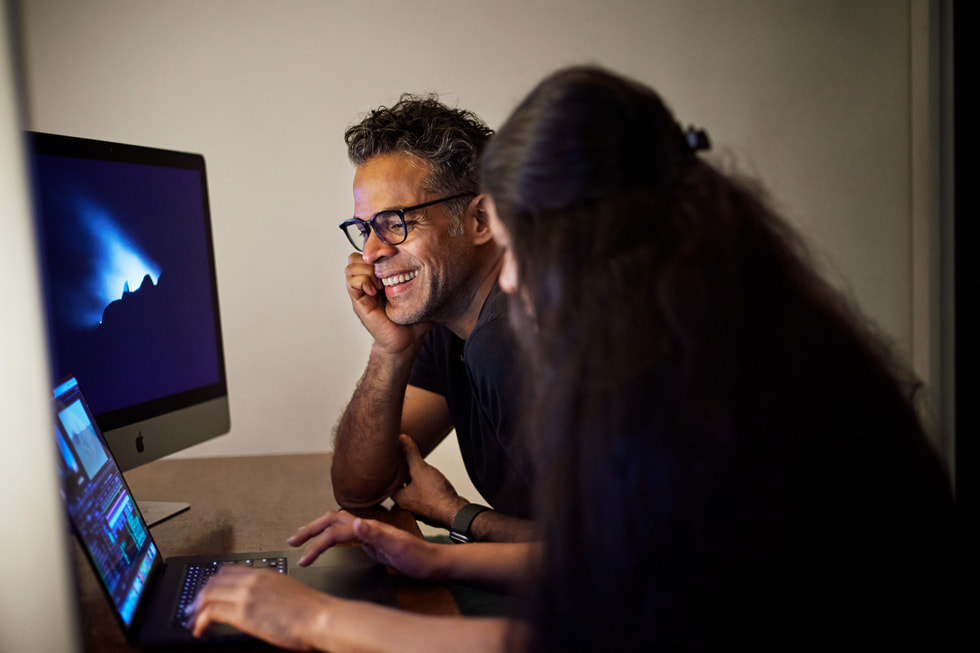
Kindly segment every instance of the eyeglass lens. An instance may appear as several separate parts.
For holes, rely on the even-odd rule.
[[[361,251],[366,243],[372,227],[381,241],[389,245],[398,245],[406,239],[406,229],[404,221],[399,212],[395,211],[385,211],[375,215],[369,223],[357,221],[347,224],[346,231],[351,242]]]

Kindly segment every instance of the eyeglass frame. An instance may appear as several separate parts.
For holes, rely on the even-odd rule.
[[[339,226],[351,244],[358,252],[362,252],[370,236],[372,230],[381,242],[390,246],[396,246],[404,243],[408,235],[408,226],[405,220],[406,213],[438,204],[468,196],[475,197],[478,193],[473,192],[463,192],[458,194],[426,202],[409,207],[385,209],[374,214],[369,221],[354,217],[344,221]],[[396,242],[390,242],[379,233],[375,227],[375,221],[381,214],[394,213],[399,217],[404,233],[403,237]],[[347,229],[352,224],[366,225],[369,230],[360,246],[356,243]]]

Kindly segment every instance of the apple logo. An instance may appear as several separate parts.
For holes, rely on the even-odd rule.
[[[144,450],[144,437],[140,431],[135,441],[137,452],[142,454]]]

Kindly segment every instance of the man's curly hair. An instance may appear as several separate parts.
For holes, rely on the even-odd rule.
[[[470,111],[448,107],[433,93],[423,96],[406,93],[391,107],[382,106],[365,115],[361,121],[345,130],[345,140],[351,162],[358,166],[377,155],[402,152],[418,157],[429,165],[430,171],[425,181],[426,190],[445,196],[461,193],[479,191],[479,162],[483,149],[493,132],[480,118]],[[468,201],[464,198],[450,203],[449,208],[452,214],[460,213]]]

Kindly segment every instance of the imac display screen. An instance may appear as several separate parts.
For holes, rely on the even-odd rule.
[[[188,437],[187,427],[181,426],[182,434],[162,433],[146,420],[227,396],[204,159],[201,155],[34,133],[30,135],[33,177],[54,379],[73,374],[87,390],[89,403],[118,458],[127,461],[127,451],[117,451],[111,430],[140,424],[132,434],[135,453],[144,454],[151,445],[143,436],[163,438]],[[150,459],[217,434],[202,431],[188,441],[152,442]],[[148,461],[139,459],[123,468]]]

